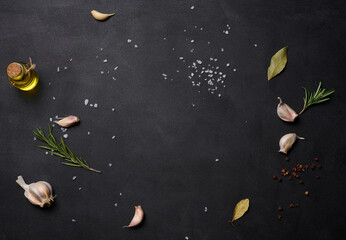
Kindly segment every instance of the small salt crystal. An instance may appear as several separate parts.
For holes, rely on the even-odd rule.
[[[113,113],[115,110],[115,108],[112,108]]]
[[[90,135],[90,131],[88,131],[87,134]]]
[[[238,70],[235,68],[232,70],[235,72]]]
[[[72,180],[74,180],[78,177],[74,176],[73,175]]]
[[[191,6],[190,9],[192,10],[196,7],[193,6]]]
[[[229,67],[230,65],[230,63],[227,63],[226,66]]]
[[[96,56],[97,59],[99,56]]]
[[[60,72],[60,68],[58,66],[57,68],[57,72]]]
[[[49,121],[52,122],[52,118],[49,118]]]
[[[34,137],[34,141],[36,141],[36,137]]]
[[[122,193],[119,193],[120,196],[122,196]]]
[[[103,48],[100,48],[100,51],[103,51]]]
[[[96,102],[94,105],[94,108],[97,108],[98,106],[98,104]]]
[[[115,81],[116,81],[116,78],[114,77],[111,78]]]
[[[51,82],[47,83],[50,85],[51,85]]]
[[[72,58],[70,58],[70,63],[72,60]]]
[[[194,43],[194,40],[189,41],[192,43]]]
[[[72,222],[76,222],[76,220],[74,219],[72,219]]]
[[[112,139],[115,139],[115,136],[112,136]]]
[[[136,44],[133,46],[136,48],[138,48],[138,45]]]
[[[64,69],[66,70],[67,68],[65,65]]]
[[[202,26],[200,29],[201,30],[203,30]]]
[[[68,138],[68,134],[64,134],[63,136],[64,138]]]
[[[188,240],[190,238],[187,236],[185,236],[185,239]]]
[[[117,65],[114,69],[115,72],[118,68],[118,67]]]
[[[107,164],[110,166],[108,167],[112,167],[112,163]]]
[[[215,159],[215,162],[219,162],[220,160],[219,159]]]
[[[204,209],[204,212],[207,212],[208,210],[208,208],[206,206]]]
[[[48,151],[46,151],[45,154],[48,155]]]
[[[104,59],[103,62],[106,63],[109,61],[106,59]]]
[[[186,32],[185,28],[183,31]]]
[[[224,52],[224,48],[221,48],[221,52]]]
[[[193,108],[195,105],[193,102],[192,104]]]
[[[104,71],[100,71],[101,74],[104,74]]]
[[[52,97],[53,100],[55,100],[55,97]]]
[[[119,205],[116,203],[113,205],[116,207]]]
[[[133,41],[130,39],[128,39],[127,42],[130,43]]]
[[[230,31],[226,30],[223,32],[227,35],[230,33],[228,32]]]
[[[254,43],[254,47],[257,47],[259,45],[255,44]]]
[[[78,190],[81,190],[83,188],[79,187]]]
[[[93,107],[93,104],[89,104],[90,107]]]
[[[183,57],[179,57],[180,61],[181,60],[185,59]]]
[[[85,105],[88,105],[89,101],[89,99],[85,99],[84,102]]]
[[[163,40],[166,40],[166,38],[163,38]]]

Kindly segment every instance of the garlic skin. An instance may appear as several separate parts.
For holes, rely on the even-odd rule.
[[[40,181],[35,183],[27,184],[25,182],[22,176],[18,176],[16,182],[25,190],[24,194],[27,199],[33,204],[41,207],[41,208],[45,207],[49,207],[54,200],[55,196],[52,195],[52,188],[50,184],[44,181]]]
[[[282,100],[279,96],[278,98],[280,101],[277,107],[277,114],[281,120],[288,122],[294,122],[295,119],[298,115],[293,109],[286,104],[282,102]]]
[[[144,212],[140,205],[139,206],[135,206],[135,213],[133,217],[133,218],[128,226],[122,226],[125,227],[134,227],[138,225],[142,222],[144,216]]]
[[[305,139],[302,137],[297,136],[297,134],[293,133],[289,133],[283,136],[282,136],[279,142],[279,146],[280,148],[279,152],[286,154],[290,150],[292,146],[298,138],[299,139]]]
[[[65,117],[61,119],[58,121],[53,121],[62,127],[70,127],[78,123],[80,120],[77,116],[73,116],[72,115]]]
[[[99,21],[103,21],[114,15],[115,15],[115,13],[107,14],[99,12],[95,10],[92,10],[91,13],[94,18]]]

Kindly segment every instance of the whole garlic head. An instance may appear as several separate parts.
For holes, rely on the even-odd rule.
[[[22,176],[18,176],[16,182],[25,190],[24,194],[25,196],[32,204],[37,205],[43,208],[44,207],[49,207],[54,200],[55,196],[52,195],[53,191],[51,185],[47,182],[43,181],[35,182],[37,183],[26,184]]]

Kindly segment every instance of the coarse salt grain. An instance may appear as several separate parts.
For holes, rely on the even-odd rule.
[[[84,102],[85,105],[88,105],[89,101],[89,99],[85,99]]]
[[[112,167],[112,163],[107,164],[110,166],[108,167]]]
[[[112,108],[113,113],[115,110],[115,108]]]
[[[68,138],[68,134],[64,134],[63,136],[64,138]]]
[[[87,134],[90,135],[90,131],[88,131]]]
[[[72,180],[74,180],[78,177],[74,176],[73,175]]]
[[[109,61],[106,59],[104,59],[103,62],[106,63]]]
[[[65,65],[64,69],[66,70],[67,68]]]
[[[215,159],[215,162],[219,162],[220,160],[219,159]]]
[[[100,71],[101,74],[104,74],[104,71]]]
[[[130,43],[133,41],[130,39],[128,39],[127,42]]]
[[[96,102],[94,105],[94,108],[97,108],[98,106],[98,104]]]
[[[116,203],[113,205],[116,207],[119,205]]]
[[[53,100],[55,100],[55,97],[52,97]]]
[[[114,69],[115,72],[118,68],[118,67],[117,65]]]
[[[112,136],[113,141],[115,138],[115,136]]]
[[[72,222],[76,222],[76,220],[74,219],[72,219]]]
[[[60,68],[58,66],[57,68],[57,72],[60,72]]]
[[[195,7],[196,6],[191,6],[190,8],[192,11]]]
[[[133,46],[136,48],[138,48],[138,45],[136,44]]]

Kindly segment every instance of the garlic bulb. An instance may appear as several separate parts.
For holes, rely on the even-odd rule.
[[[142,208],[140,207],[142,206],[135,206],[135,216],[134,214],[133,218],[128,226],[123,226],[126,227],[134,227],[138,225],[142,222],[144,216],[144,212]]]
[[[280,101],[277,107],[277,113],[280,119],[287,122],[294,122],[295,119],[298,115],[293,109],[286,104],[282,102],[281,98],[279,96],[278,98]]]
[[[50,184],[44,181],[40,181],[35,183],[27,184],[25,182],[22,176],[18,176],[16,182],[25,190],[24,194],[25,196],[32,204],[37,205],[43,208],[44,206],[49,207],[54,200],[55,196],[52,195],[52,188]]]
[[[59,120],[60,121],[55,121],[55,123],[56,123],[62,127],[70,127],[78,123],[80,120],[77,116],[73,116],[71,115],[69,116],[68,116]]]
[[[297,134],[293,133],[289,133],[281,137],[281,138],[279,142],[280,149],[279,152],[281,152],[285,154],[290,150],[292,146],[298,138],[299,139],[305,139],[302,137],[297,136]]]

